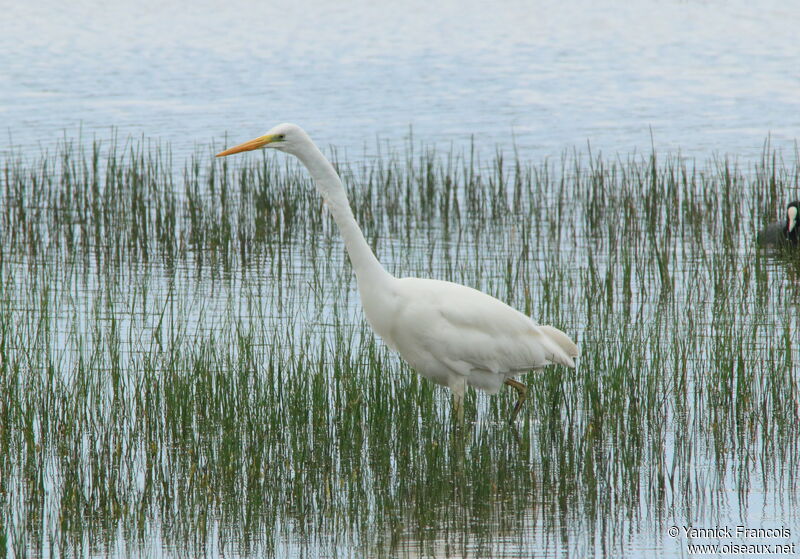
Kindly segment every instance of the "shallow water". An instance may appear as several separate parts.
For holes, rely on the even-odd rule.
[[[755,210],[769,199],[769,178],[774,176],[780,196],[798,173],[797,168],[688,167],[674,161],[655,163],[635,160],[599,171],[567,160],[568,173],[526,165],[505,180],[522,186],[514,197],[499,203],[500,163],[465,184],[466,174],[447,175],[446,159],[434,159],[436,182],[429,187],[412,166],[376,169],[371,182],[344,167],[355,210],[382,260],[394,273],[452,279],[480,288],[570,333],[583,349],[575,371],[554,368],[524,377],[532,391],[516,429],[504,423],[513,396],[468,395],[466,430],[452,427],[447,392],[416,376],[372,336],[362,320],[354,281],[335,229],[303,177],[269,159],[241,163],[224,178],[217,161],[215,187],[182,186],[172,203],[168,187],[154,187],[145,205],[136,205],[142,173],[131,173],[121,186],[97,190],[108,213],[80,213],[97,205],[88,181],[57,182],[22,204],[7,190],[0,272],[0,330],[3,334],[3,483],[0,500],[6,522],[0,543],[7,555],[286,556],[330,557],[387,556],[672,556],[689,554],[688,538],[669,536],[670,526],[788,528],[790,536],[756,541],[786,545],[796,540],[800,439],[798,425],[798,261],[754,251]],[[754,540],[722,538],[697,542],[745,545]],[[251,169],[281,170],[257,181]],[[160,228],[168,221],[176,226],[166,238]],[[442,176],[455,179],[451,195]],[[198,176],[211,177],[207,161]],[[264,206],[260,194],[275,196]]]

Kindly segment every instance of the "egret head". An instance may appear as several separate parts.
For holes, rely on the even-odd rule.
[[[262,149],[276,149],[296,155],[305,146],[310,142],[310,140],[304,130],[296,125],[288,123],[283,123],[274,127],[264,135],[233,147],[216,154],[217,158],[241,152]]]

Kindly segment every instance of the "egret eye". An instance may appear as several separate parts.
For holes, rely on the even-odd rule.
[[[285,135],[283,134],[279,134],[275,136],[275,140],[278,141],[282,141],[285,139]]]

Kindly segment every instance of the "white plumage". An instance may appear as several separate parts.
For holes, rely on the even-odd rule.
[[[263,136],[222,152],[218,157],[255,149],[275,148],[297,156],[309,171],[321,196],[325,199],[339,228],[356,275],[362,304],[368,322],[387,345],[398,352],[419,374],[451,389],[458,418],[463,418],[463,398],[467,384],[495,395],[504,383],[519,391],[519,398],[511,417],[512,422],[526,396],[526,387],[512,378],[517,375],[552,364],[573,367],[579,349],[568,336],[556,328],[541,325],[497,299],[472,288],[445,281],[415,278],[395,278],[382,267],[366,242],[353,216],[341,181],[331,165],[301,128],[292,124],[280,124]]]

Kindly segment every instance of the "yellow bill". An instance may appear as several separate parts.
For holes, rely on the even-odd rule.
[[[266,135],[248,141],[228,149],[216,154],[216,157],[221,157],[246,151],[249,151],[261,148],[275,140],[275,135]]]

